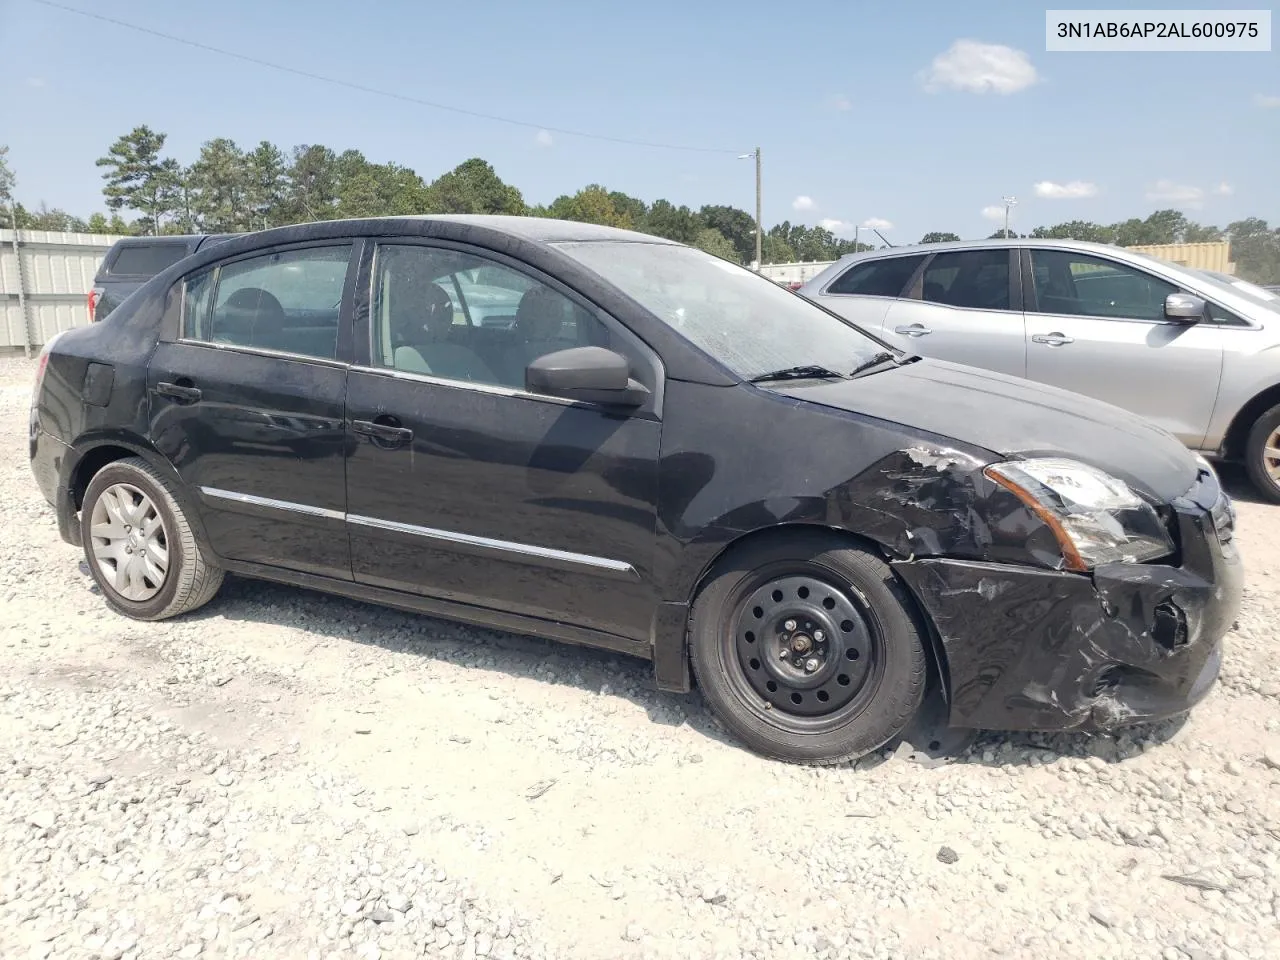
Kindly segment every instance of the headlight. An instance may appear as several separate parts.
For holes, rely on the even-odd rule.
[[[1174,545],[1152,506],[1137,495],[1124,482],[1091,466],[1068,459],[1042,458],[989,465],[984,472],[992,480],[1015,495],[1051,529],[1059,541],[1065,568],[1082,572],[1108,562],[1140,562],[1171,554]]]

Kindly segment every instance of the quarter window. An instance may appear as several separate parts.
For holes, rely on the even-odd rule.
[[[221,344],[270,350],[318,358],[336,358],[339,314],[352,246],[350,244],[278,252],[236,261],[187,280],[183,308],[185,337]]]
[[[858,264],[852,267],[826,288],[828,294],[848,294],[883,297],[899,297],[925,256],[915,256],[882,258]]]
[[[1031,257],[1039,312],[1044,313],[1147,320],[1163,320],[1166,296],[1180,291],[1176,285],[1125,264],[1074,252],[1053,250],[1032,250]]]
[[[982,250],[978,249],[939,253],[929,262],[922,279],[922,300],[958,307],[992,310],[1010,310],[1009,290],[1010,286],[1009,253],[1007,249]]]
[[[586,345],[609,346],[609,332],[595,316],[556,290],[512,268],[464,252],[416,245],[384,245],[377,250],[372,357],[376,365],[411,373],[524,390],[527,364],[548,353]]]

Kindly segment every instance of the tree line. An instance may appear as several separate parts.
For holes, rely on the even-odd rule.
[[[487,161],[472,157],[429,183],[408,166],[374,163],[357,150],[336,151],[320,144],[299,145],[286,152],[268,140],[244,149],[229,138],[209,139],[189,166],[165,154],[166,135],[143,125],[118,138],[98,161],[107,211],[82,219],[57,208],[0,205],[0,224],[25,229],[130,234],[241,232],[292,223],[342,218],[447,213],[502,214],[552,217],[623,227],[687,243],[743,264],[755,259],[755,220],[747,211],[724,205],[705,205],[697,210],[662,199],[650,203],[595,183],[545,204],[528,205],[519,189],[503,181]],[[1229,239],[1239,275],[1258,282],[1280,284],[1280,227],[1273,229],[1261,218],[1249,218],[1220,227],[1195,223],[1178,210],[1168,209],[1107,225],[1078,220],[1037,228],[1022,236],[1086,240],[1125,246]],[[838,237],[825,227],[783,222],[769,228],[761,240],[764,262],[823,261],[873,247]],[[0,199],[11,197],[14,178],[5,161],[6,148],[0,146]],[[961,239],[954,232],[925,233],[922,244]]]

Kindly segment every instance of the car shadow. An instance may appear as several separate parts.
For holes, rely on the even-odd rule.
[[[215,600],[184,618],[195,622],[221,619],[231,622],[299,627],[324,638],[351,642],[477,670],[484,670],[626,699],[643,709],[651,723],[675,727],[686,725],[704,738],[738,749],[746,749],[711,712],[696,689],[687,696],[657,690],[650,662],[619,653],[483,628],[296,587],[229,575]],[[1028,733],[972,730],[946,726],[946,704],[935,687],[931,687],[919,712],[905,731],[880,749],[856,761],[833,766],[867,772],[890,762],[902,762],[923,771],[954,764],[977,764],[992,767],[1035,767],[1066,759],[1097,758],[1108,764],[1123,762],[1173,738],[1186,722],[1186,715],[1158,723],[1132,726],[1110,733]]]
[[[1223,487],[1233,500],[1260,505],[1275,505],[1260,494],[1249,477],[1243,465],[1235,463],[1222,463],[1214,465]]]
[[[193,621],[221,619],[233,622],[300,627],[325,638],[346,641],[471,669],[493,671],[510,676],[625,698],[643,709],[651,723],[675,727],[686,725],[705,738],[736,747],[740,745],[705,706],[697,690],[688,695],[665,693],[655,686],[651,662],[625,654],[489,629],[292,586],[229,575],[216,599],[186,617]]]

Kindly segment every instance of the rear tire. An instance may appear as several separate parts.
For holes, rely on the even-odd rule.
[[[703,695],[719,719],[752,750],[771,758],[807,764],[830,764],[862,757],[889,742],[906,727],[922,703],[928,671],[922,633],[911,613],[911,599],[882,559],[833,533],[805,531],[777,536],[733,551],[718,565],[693,604],[690,629],[691,664]]]
[[[1246,467],[1251,480],[1260,493],[1271,502],[1280,503],[1280,405],[1276,405],[1265,412],[1254,423],[1248,435],[1245,448]]]
[[[201,548],[175,496],[174,485],[147,462],[137,457],[110,463],[92,477],[84,497],[81,514],[82,540],[89,569],[105,600],[116,611],[134,619],[151,621],[167,619],[195,610],[210,601],[221,586],[225,573]]]

